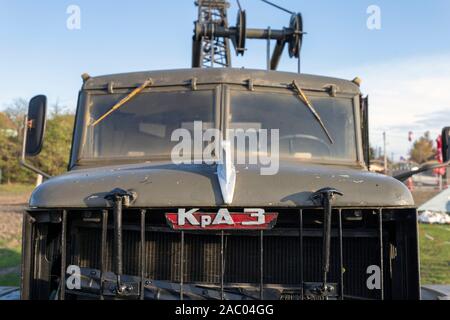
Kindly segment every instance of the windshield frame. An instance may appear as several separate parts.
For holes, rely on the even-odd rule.
[[[86,138],[91,97],[97,95],[109,95],[108,90],[92,89],[80,91],[73,135],[71,154],[69,164],[69,170],[80,167],[86,167],[123,164],[141,163],[148,161],[159,161],[170,160],[170,155],[159,157],[132,158],[128,157],[110,159],[100,158],[89,159],[82,156],[84,142]],[[223,83],[221,84],[197,84],[195,91],[200,91],[209,90],[213,91],[214,97],[214,104],[213,109],[216,125],[222,132],[226,132],[229,125],[229,120],[228,116],[231,108],[231,91],[236,90],[288,94],[296,95],[287,84],[285,87],[264,85],[247,86],[237,84]],[[359,105],[359,95],[339,92],[335,97],[338,98],[346,98],[352,100],[355,131],[356,160],[326,160],[312,159],[307,161],[298,159],[288,159],[296,162],[318,164],[328,164],[352,166],[361,168],[365,167],[363,158],[362,141],[362,133],[359,127],[361,123]],[[178,85],[169,86],[151,87],[146,89],[141,93],[152,92],[165,92],[195,90],[188,86]],[[313,89],[309,88],[304,90],[306,95],[311,96],[331,97],[329,93],[322,89]],[[134,88],[122,88],[116,92],[127,94]],[[126,104],[122,107],[126,108]]]

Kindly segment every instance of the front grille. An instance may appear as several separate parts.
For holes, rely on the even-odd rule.
[[[273,285],[301,288],[303,283],[317,283],[322,281],[322,223],[323,215],[321,210],[279,210],[279,222],[273,230],[262,232],[203,233],[174,232],[167,227],[164,220],[164,211],[146,211],[142,265],[140,260],[141,240],[142,235],[139,224],[139,211],[128,210],[124,212],[123,253],[123,271],[125,275],[142,276],[148,279],[188,284],[189,283],[214,285],[248,284],[256,286]],[[331,247],[329,282],[339,284],[341,296],[373,299],[381,299],[384,290],[369,290],[367,286],[367,270],[369,266],[382,266],[381,270],[389,270],[389,233],[383,232],[383,247],[380,246],[379,210],[361,210],[357,212],[350,210],[334,210],[333,215],[333,227]],[[102,240],[101,215],[94,213],[79,213],[73,212],[70,221],[70,249],[69,262],[80,267],[114,272],[113,229],[112,220],[108,221],[108,229],[104,252],[105,264],[102,268]],[[382,281],[385,286],[389,286],[389,281]],[[221,254],[223,240],[223,257]]]
[[[238,231],[178,232],[170,229],[165,218],[165,212],[173,212],[173,209],[136,210],[124,209],[121,228],[116,228],[117,217],[112,209],[98,210],[64,210],[27,212],[24,221],[24,265],[22,295],[23,299],[47,299],[57,296],[61,299],[85,299],[122,298],[116,293],[117,284],[130,283],[135,290],[131,292],[131,298],[150,299],[195,299],[199,298],[218,299],[278,299],[291,300],[332,298],[347,299],[420,299],[417,229],[417,214],[415,209],[366,209],[332,209],[330,269],[326,282],[333,288],[333,295],[317,294],[317,289],[323,288],[323,232],[324,218],[323,209],[271,209],[266,211],[279,212],[278,221],[272,231]],[[66,284],[68,266],[80,266],[85,281],[81,290],[67,289]],[[117,257],[117,230],[121,230],[122,264]],[[244,208],[233,208],[232,212],[241,212]],[[373,270],[378,270],[379,278],[374,277]]]
[[[263,280],[265,284],[298,285],[302,282],[299,267],[302,263],[299,250],[298,240],[292,237],[274,236],[266,235],[264,239]],[[185,255],[184,282],[220,284],[221,280],[220,254],[221,241],[219,236],[185,234]],[[175,282],[180,282],[180,255],[181,247],[180,236],[174,233],[146,232],[145,251],[145,278]],[[242,283],[259,284],[259,240],[258,236],[228,235],[225,238],[225,265],[224,282],[229,283]],[[379,250],[378,238],[343,238],[344,267],[348,273],[344,283],[350,294],[368,297],[372,296],[365,286],[366,270],[369,265],[379,265],[379,256],[372,254]],[[99,230],[80,227],[74,240],[78,247],[71,257],[71,263],[80,267],[101,269],[101,239]],[[318,237],[304,237],[304,282],[321,282],[321,263],[322,239]],[[139,257],[140,237],[139,232],[127,231],[124,235],[124,274],[139,276]],[[335,237],[332,246],[330,282],[339,282],[339,247],[338,242]],[[108,240],[107,261],[106,270],[113,272],[112,246],[113,240],[111,235]]]

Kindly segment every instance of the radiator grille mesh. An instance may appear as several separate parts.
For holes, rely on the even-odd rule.
[[[184,283],[220,284],[221,262],[221,239],[219,235],[197,234],[185,234],[184,261]],[[302,282],[299,267],[301,262],[299,237],[266,235],[263,240],[264,252],[264,284],[298,285]],[[377,298],[377,294],[367,289],[366,283],[368,266],[380,264],[378,258],[379,240],[375,237],[344,237],[343,244],[344,287],[346,295],[373,298]],[[239,234],[225,236],[224,247],[224,283],[243,283],[258,284],[260,279],[260,237]],[[180,282],[180,258],[181,242],[180,234],[168,232],[146,232],[145,250],[144,254],[145,264],[145,276],[150,279]],[[71,255],[72,262],[82,267],[100,269],[101,235],[100,229],[79,227],[73,234],[75,247]],[[322,237],[304,237],[304,282],[321,282],[321,269]],[[139,275],[139,259],[140,231],[124,231],[124,273],[130,275]],[[332,238],[330,282],[339,283],[339,244],[337,236]],[[112,232],[108,232],[107,271],[113,271],[113,243]]]

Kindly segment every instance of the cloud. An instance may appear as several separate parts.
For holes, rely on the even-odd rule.
[[[413,131],[416,137],[429,130],[435,138],[445,126],[450,126],[450,53],[447,54],[408,58],[389,61],[382,63],[354,68],[339,73],[351,78],[358,74],[363,80],[362,90],[370,96],[371,139],[374,145],[382,146],[382,132],[386,131],[388,136],[389,154],[393,151],[397,156],[406,155],[410,146],[407,140],[409,130]]]
[[[422,119],[419,120],[415,123],[419,126],[426,128],[434,128],[438,127],[439,129],[445,126],[447,127],[450,126],[450,108],[447,108],[430,114],[426,114],[422,115]]]

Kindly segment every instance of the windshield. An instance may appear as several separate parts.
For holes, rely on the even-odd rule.
[[[142,93],[111,114],[96,126],[87,125],[86,137],[82,154],[82,158],[92,159],[131,158],[145,158],[168,157],[177,142],[171,140],[172,133],[177,129],[184,129],[192,131],[194,127],[194,121],[202,121],[204,126],[214,127],[215,112],[214,107],[215,94],[213,90],[201,91],[192,91],[153,92]],[[127,94],[91,95],[88,124],[91,124],[104,114]]]
[[[240,91],[232,91],[230,116],[232,129],[250,129],[259,130],[264,129],[268,130],[279,129],[279,139],[280,157],[289,157],[304,160],[329,160],[356,161],[357,156],[353,99],[349,98],[339,98],[309,94],[309,99],[328,130],[335,143],[331,143],[324,130],[307,105],[294,94]]]
[[[302,160],[321,160],[356,161],[357,155],[353,98],[328,97],[329,95],[305,92],[330,134],[334,143],[331,143],[324,130],[311,111],[295,93],[287,90],[278,92],[230,90],[230,107],[217,105],[216,89],[211,90],[161,91],[142,92],[95,126],[91,125],[127,95],[127,92],[112,94],[95,94],[89,95],[84,137],[82,145],[81,158],[89,160],[141,159],[170,159],[171,154],[179,143],[179,139],[172,140],[172,134],[179,129],[187,130],[195,140],[197,123],[201,123],[201,131],[213,128],[221,129],[219,110],[228,110],[228,129],[252,130],[260,133],[263,128],[268,130],[279,129],[279,152],[281,158],[286,157]],[[268,146],[266,150],[271,150],[271,136],[269,132]],[[211,141],[201,141],[203,149]],[[193,145],[192,158],[198,158]]]

